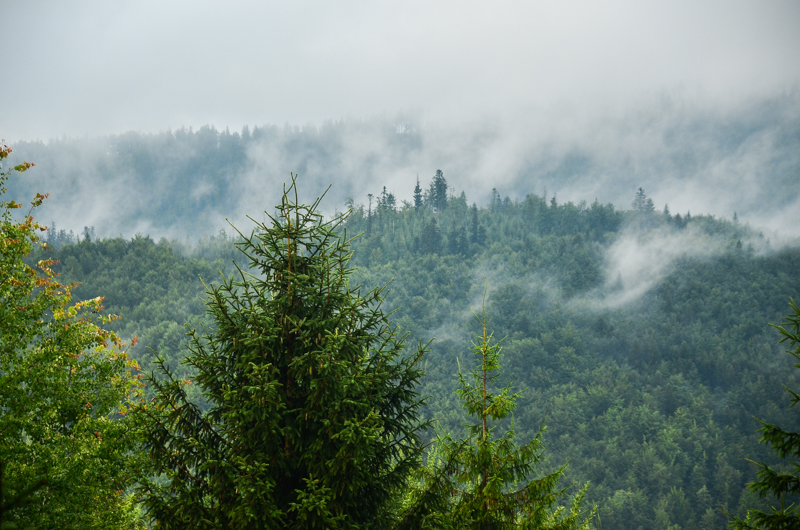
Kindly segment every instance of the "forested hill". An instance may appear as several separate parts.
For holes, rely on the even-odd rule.
[[[530,194],[518,202],[493,193],[489,205],[470,204],[465,195],[452,195],[442,173],[403,204],[385,190],[364,204],[349,203],[352,213],[344,225],[348,236],[363,233],[353,243],[354,281],[369,287],[390,283],[385,309],[397,309],[393,321],[411,334],[411,341],[435,339],[427,358],[423,394],[430,395],[428,412],[439,420],[442,429],[457,433],[463,420],[461,403],[454,394],[459,359],[464,364],[476,327],[470,310],[479,307],[486,286],[490,326],[497,338],[504,338],[503,378],[524,391],[513,423],[521,442],[530,438],[542,421],[547,420],[547,455],[553,467],[568,460],[567,478],[578,483],[592,481],[587,500],[597,504],[603,528],[726,528],[721,509],[740,514],[761,502],[745,491],[745,483],[754,479],[754,466],[745,459],[773,462],[775,457],[757,441],[755,416],[790,429],[800,427],[796,413],[789,410],[782,386],[797,387],[797,377],[768,323],[779,323],[800,288],[800,248],[771,241],[742,223],[713,217],[656,211],[643,190],[630,192],[635,208],[624,211],[600,202],[560,203],[557,198]],[[201,239],[196,245],[139,236],[129,239],[92,239],[91,232],[53,250],[64,280],[82,282],[75,295],[85,298],[103,295],[109,310],[124,317],[116,324],[124,336],[140,338],[132,352],[145,362],[152,358],[148,346],[175,365],[184,355],[184,324],[198,326],[205,322],[202,284],[231,271],[235,238],[223,233]]]
[[[800,91],[758,100],[723,111],[695,106],[679,99],[663,99],[633,108],[623,116],[534,120],[526,125],[495,120],[457,125],[431,124],[408,114],[295,126],[264,125],[235,131],[211,126],[146,133],[130,131],[115,135],[18,142],[11,146],[20,159],[36,162],[35,178],[17,179],[9,183],[10,197],[29,197],[40,191],[52,194],[37,212],[41,221],[80,235],[84,226],[95,227],[100,237],[141,234],[191,240],[227,227],[226,217],[238,223],[276,203],[291,170],[299,175],[303,200],[311,201],[333,184],[323,208],[332,209],[350,197],[364,202],[368,193],[379,195],[383,185],[397,195],[397,205],[410,200],[416,174],[426,180],[434,167],[443,168],[450,183],[480,205],[488,201],[492,188],[521,202],[528,193],[558,197],[560,201],[614,203],[617,208],[628,208],[632,192],[641,185],[658,205],[731,217],[736,210],[743,221],[797,235],[800,188],[795,184],[800,170]]]

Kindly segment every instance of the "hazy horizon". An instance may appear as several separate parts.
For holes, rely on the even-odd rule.
[[[139,229],[163,236],[216,229],[227,216],[237,221],[271,207],[275,189],[293,172],[300,172],[312,195],[334,185],[327,207],[333,211],[350,195],[360,202],[386,188],[408,200],[417,173],[424,184],[440,168],[457,193],[464,190],[471,202],[485,203],[492,187],[513,198],[546,191],[564,201],[597,200],[627,209],[637,187],[644,187],[660,209],[732,217],[794,235],[800,225],[800,125],[800,3],[727,1],[644,4],[637,2],[507,2],[491,5],[471,2],[301,3],[278,5],[250,1],[157,3],[150,1],[108,3],[94,0],[63,4],[10,0],[0,7],[6,26],[0,36],[8,79],[0,112],[0,138],[21,147],[16,154],[51,153],[36,161],[41,185],[21,184],[11,190],[52,192],[40,214],[68,228],[94,225],[113,235]],[[124,159],[105,159],[108,145],[135,132],[144,139],[207,126],[240,133],[245,125],[308,131],[300,151],[288,136],[249,145],[237,170],[204,171],[199,153],[139,154],[152,158],[152,171],[125,169]],[[185,192],[200,205],[214,187],[232,189],[231,178],[242,188],[227,203],[192,220],[145,216],[148,190],[160,190],[159,212],[184,199],[158,159],[198,173],[197,187]],[[80,152],[63,151],[68,143]]]

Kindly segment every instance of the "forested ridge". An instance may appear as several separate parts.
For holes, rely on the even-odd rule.
[[[796,246],[779,247],[752,228],[732,220],[656,210],[643,191],[632,190],[633,209],[621,210],[597,202],[559,203],[558,198],[531,194],[518,201],[493,193],[487,205],[471,204],[463,193],[455,195],[440,171],[430,183],[417,184],[413,202],[400,202],[385,188],[363,202],[350,200],[338,210],[353,210],[342,227],[353,240],[353,282],[368,289],[391,282],[384,307],[397,310],[390,318],[410,335],[409,344],[435,338],[425,359],[421,394],[430,396],[424,415],[438,421],[444,431],[458,433],[465,420],[456,391],[458,362],[463,366],[477,328],[471,309],[478,308],[486,284],[488,327],[503,338],[502,380],[523,391],[513,416],[517,439],[530,440],[547,419],[546,454],[551,471],[567,461],[567,483],[590,484],[585,501],[598,506],[597,524],[605,528],[725,528],[727,519],[720,510],[739,515],[764,503],[744,486],[754,478],[754,467],[747,459],[776,464],[775,455],[759,443],[755,417],[792,429],[800,426],[796,413],[787,407],[782,385],[797,387],[798,379],[768,323],[780,323],[800,283],[800,249]],[[196,244],[144,236],[95,239],[89,230],[75,238],[54,230],[45,236],[57,250],[38,250],[30,259],[53,258],[64,282],[82,282],[75,292],[79,298],[105,297],[105,306],[123,318],[108,325],[124,338],[139,338],[130,353],[146,368],[153,359],[151,348],[183,377],[193,376],[180,361],[186,353],[186,329],[208,325],[200,278],[208,284],[233,271],[233,230],[202,238]],[[642,257],[641,248],[677,245],[678,253]],[[614,267],[626,260],[662,261],[658,267]]]
[[[620,117],[588,123],[575,131],[545,122],[519,129],[491,121],[453,126],[438,125],[408,114],[300,125],[263,124],[236,130],[209,125],[147,133],[132,131],[110,135],[16,142],[12,147],[19,158],[37,162],[36,179],[18,179],[8,182],[11,197],[28,197],[43,189],[53,196],[38,211],[42,222],[79,233],[84,225],[94,225],[100,237],[129,236],[139,232],[158,238],[197,238],[227,227],[226,217],[245,226],[247,215],[257,215],[278,202],[281,184],[291,170],[300,175],[301,197],[309,203],[333,183],[324,207],[327,214],[351,196],[364,203],[368,192],[379,194],[384,184],[401,199],[410,200],[416,174],[423,179],[423,187],[437,166],[446,172],[449,183],[484,207],[494,186],[500,194],[523,199],[528,193],[557,194],[561,200],[610,202],[626,210],[637,187],[643,187],[663,208],[663,202],[680,202],[698,213],[713,211],[730,218],[736,209],[741,219],[780,229],[779,219],[791,220],[798,194],[795,180],[800,168],[800,92],[793,92],[714,112],[679,101],[660,101],[656,106],[634,107]]]

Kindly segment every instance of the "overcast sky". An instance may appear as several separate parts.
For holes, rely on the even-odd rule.
[[[239,130],[244,124],[294,124],[413,111],[432,121],[466,122],[490,115],[512,117],[533,109],[614,109],[664,93],[679,94],[700,104],[730,106],[751,98],[796,90],[800,79],[800,1],[543,2],[395,1],[281,2],[249,1],[71,1],[1,0],[0,9],[3,72],[0,135],[9,141],[117,133],[129,130],[148,132],[207,124]]]

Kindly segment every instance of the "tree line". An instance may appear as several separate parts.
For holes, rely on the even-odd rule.
[[[791,427],[797,423],[781,404],[779,379],[787,380],[774,343],[757,323],[775,316],[797,271],[795,250],[763,253],[747,247],[762,240],[744,226],[702,216],[682,216],[678,224],[668,211],[618,211],[609,205],[559,204],[555,198],[527,196],[524,201],[491,201],[487,209],[452,194],[438,171],[444,202],[435,186],[420,192],[420,203],[399,206],[384,188],[374,207],[352,203],[352,214],[331,222],[287,194],[271,220],[250,234],[219,234],[187,249],[181,243],[142,237],[95,240],[89,235],[50,252],[33,237],[34,226],[10,217],[17,203],[9,203],[5,233],[21,234],[25,245],[9,263],[33,267],[45,255],[62,263],[46,265],[66,280],[85,282],[74,290],[92,296],[99,289],[109,289],[104,304],[118,308],[124,319],[101,322],[110,332],[96,331],[69,347],[57,334],[81,328],[38,313],[76,369],[54,371],[60,378],[66,372],[66,402],[98,422],[79,439],[72,430],[77,423],[62,419],[41,423],[50,438],[96,448],[103,458],[63,459],[59,487],[76,495],[69,504],[59,505],[54,469],[23,467],[28,430],[16,430],[17,448],[5,453],[5,520],[54,525],[40,518],[46,505],[53,517],[74,508],[75,526],[139,524],[142,517],[160,520],[160,526],[259,527],[499,527],[503,523],[557,528],[591,524],[622,528],[717,527],[727,524],[723,511],[746,518],[748,508],[759,505],[744,484],[752,474],[745,455],[773,466],[780,461],[758,444],[748,413]],[[612,291],[603,279],[603,251],[617,233],[633,225],[645,237],[655,226],[684,230],[688,223],[730,242],[722,256],[710,262],[687,260],[635,308],[581,310],[590,293]],[[83,365],[95,333],[113,333],[140,342],[126,350],[147,367],[155,359],[142,346],[152,345],[161,374],[138,387],[141,373],[110,339],[96,355],[111,368]],[[485,311],[477,319],[467,311],[484,286],[473,279],[477,268],[502,272],[503,278],[490,278]],[[125,409],[88,398],[105,376],[120,383],[111,400],[124,396]],[[96,305],[80,305],[65,316],[86,322],[105,313]],[[108,438],[135,416],[146,429]],[[541,285],[531,287],[532,274],[553,278],[557,296]],[[17,385],[17,404],[38,404],[28,387]],[[440,227],[438,245],[422,246],[432,220]],[[21,295],[54,302],[34,287],[20,290]],[[492,331],[505,338],[502,369]],[[107,491],[102,511],[91,508],[95,493]],[[87,461],[127,471],[104,474]],[[207,289],[193,278],[223,277]],[[400,308],[390,322],[381,307]],[[32,369],[15,375],[43,379]],[[50,343],[34,336],[20,344]],[[437,419],[437,430],[425,431],[422,427]],[[4,412],[4,422],[23,416]]]

